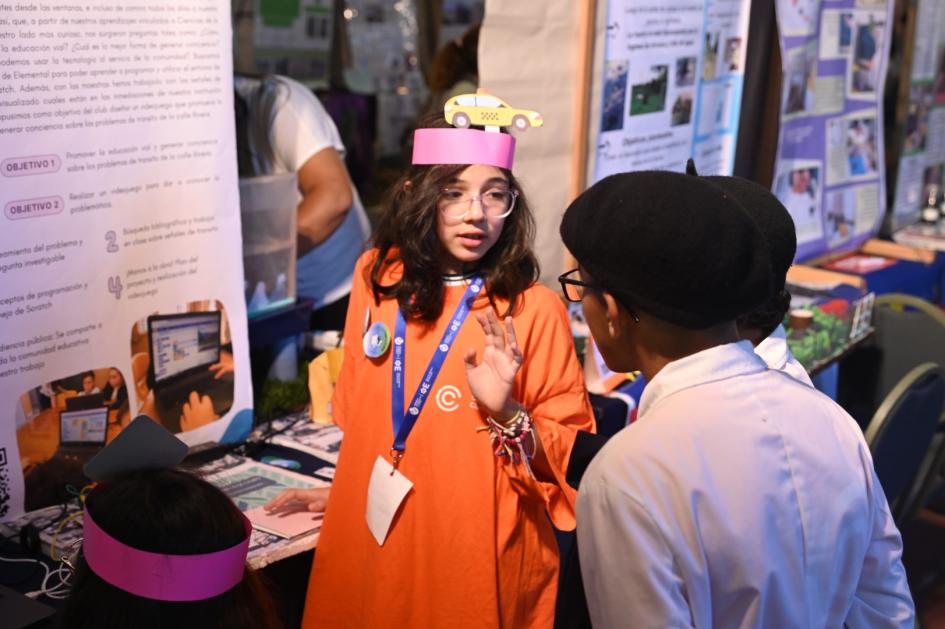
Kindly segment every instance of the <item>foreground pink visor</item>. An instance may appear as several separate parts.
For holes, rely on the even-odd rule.
[[[144,598],[165,601],[195,601],[208,599],[226,592],[242,580],[250,541],[251,523],[243,516],[247,537],[235,546],[216,552],[192,555],[172,555],[139,550],[126,545],[112,537],[96,524],[86,509],[84,513],[84,531],[83,554],[91,570],[106,582],[122,590]]]

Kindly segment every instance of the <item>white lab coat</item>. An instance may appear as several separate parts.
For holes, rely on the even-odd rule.
[[[901,559],[901,537],[892,520],[865,441],[855,422],[829,398],[779,371],[769,370],[747,341],[719,346],[668,364],[649,384],[642,397],[637,422],[614,436],[592,462],[584,476],[577,499],[577,528],[582,572],[592,621],[596,628],[743,627],[913,627],[914,608]]]

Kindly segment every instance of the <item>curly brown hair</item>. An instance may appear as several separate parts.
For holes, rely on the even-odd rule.
[[[378,251],[368,277],[376,301],[393,296],[406,318],[434,322],[442,313],[445,292],[442,277],[444,257],[443,247],[437,234],[437,201],[443,187],[465,170],[469,165],[421,165],[412,167],[394,185],[388,193],[386,208],[375,231],[374,244]],[[531,247],[535,231],[535,222],[523,192],[510,171],[502,169],[512,188],[519,191],[514,211],[506,218],[499,239],[478,262],[477,271],[485,280],[486,296],[497,311],[495,298],[507,299],[510,307],[501,316],[510,315],[515,311],[520,294],[536,281],[539,275],[539,266]],[[380,283],[385,271],[398,262],[403,264],[403,275],[398,281],[387,285]],[[448,128],[441,113],[423,120],[422,128]]]

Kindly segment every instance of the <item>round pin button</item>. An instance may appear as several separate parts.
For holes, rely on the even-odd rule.
[[[368,329],[363,339],[363,348],[365,355],[371,358],[377,358],[382,356],[389,350],[391,338],[390,332],[386,325],[380,322],[374,322]]]

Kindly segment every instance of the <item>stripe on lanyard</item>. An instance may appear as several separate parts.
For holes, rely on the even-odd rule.
[[[400,452],[405,451],[405,443],[429,396],[430,391],[463,323],[470,312],[471,306],[483,285],[483,278],[475,275],[454,312],[451,320],[425,370],[424,375],[406,411],[404,407],[404,376],[406,348],[406,322],[399,308],[397,312],[394,340],[394,352],[392,364],[392,418],[394,438],[393,450]]]

